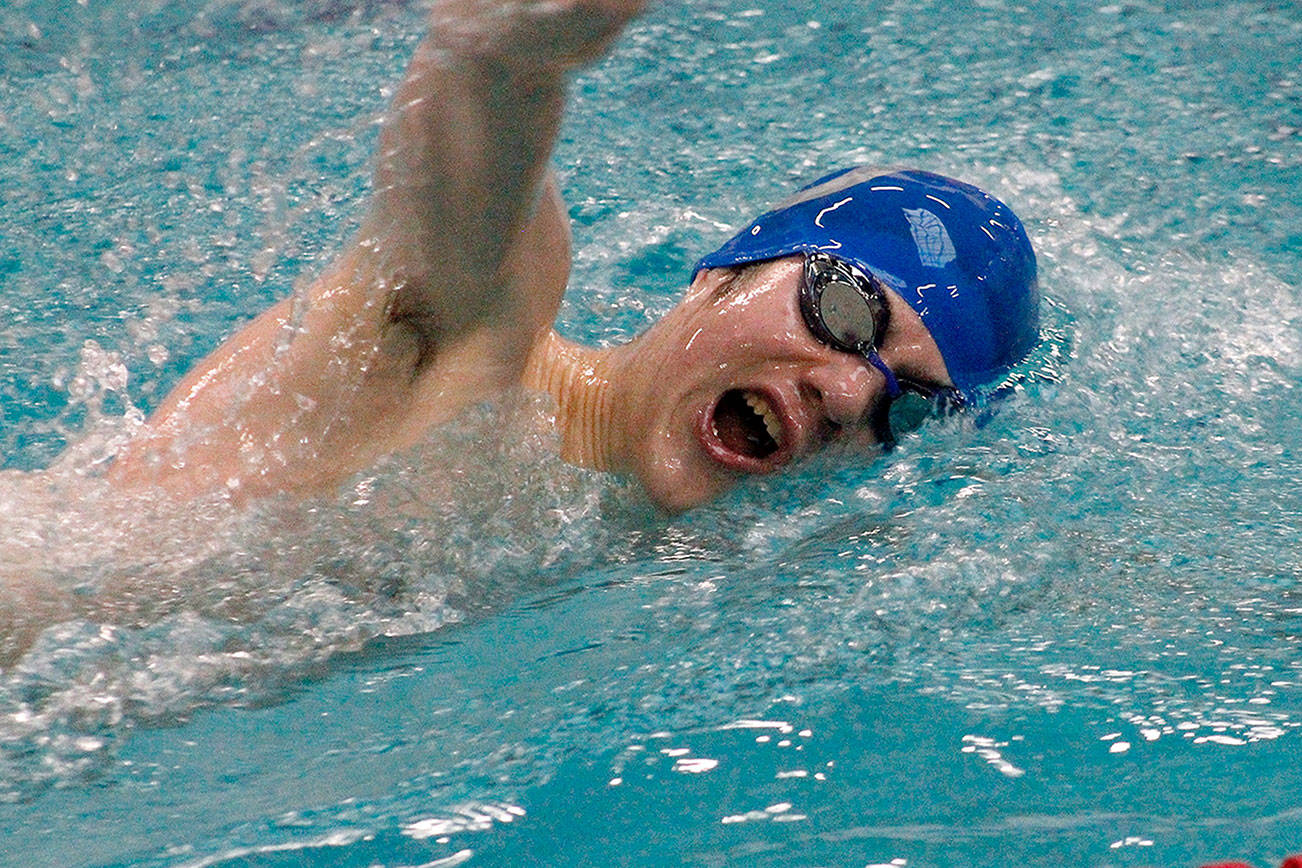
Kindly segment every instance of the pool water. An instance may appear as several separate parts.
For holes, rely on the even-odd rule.
[[[557,160],[575,228],[575,269],[561,330],[598,343],[631,337],[676,301],[694,257],[797,183],[849,162],[912,164],[973,180],[1017,209],[1040,253],[1045,340],[995,413],[929,422],[886,457],[832,453],[674,519],[657,515],[629,484],[559,463],[543,399],[508,394],[351,483],[338,498],[232,514],[215,502],[172,509],[108,492],[96,475],[116,446],[189,366],[249,317],[309,278],[357,226],[377,120],[421,29],[422,9],[404,2],[19,0],[0,10],[0,450],[0,587],[71,587],[85,603],[0,675],[0,865],[1002,865],[1175,866],[1235,858],[1269,865],[1302,848],[1302,196],[1302,7],[1289,3],[816,3],[661,3],[634,25],[608,60],[577,77]]]

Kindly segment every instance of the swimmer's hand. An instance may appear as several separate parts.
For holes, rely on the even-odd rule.
[[[592,62],[604,54],[627,23],[642,11],[646,0],[480,0],[447,0],[435,6],[431,16],[430,34],[440,48],[462,57],[492,61],[522,71],[570,68]]]

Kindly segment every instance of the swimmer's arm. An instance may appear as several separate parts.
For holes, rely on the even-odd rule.
[[[548,161],[561,119],[568,72],[600,56],[641,5],[640,0],[525,0],[492,3],[485,0],[448,0],[433,9],[429,34],[417,50],[381,134],[376,163],[372,207],[359,236],[357,252],[392,286],[391,316],[416,329],[420,339],[437,343],[443,336],[530,317],[540,329],[550,325],[565,286],[541,285],[532,272],[553,266],[554,249],[527,247],[529,223],[554,216],[539,212],[557,206],[544,192]]]
[[[531,346],[550,326],[569,274],[568,230],[564,208],[546,166],[560,120],[567,70],[599,55],[640,7],[641,0],[564,0],[495,4],[477,0],[449,0],[434,9],[430,32],[418,49],[381,132],[372,206],[355,241],[307,290],[265,312],[198,365],[159,406],[140,435],[120,454],[110,474],[124,487],[157,486],[185,497],[224,489],[243,496],[324,490],[391,450],[413,443],[429,427],[518,380]]]

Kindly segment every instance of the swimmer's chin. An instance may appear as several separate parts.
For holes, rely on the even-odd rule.
[[[701,497],[686,495],[680,492],[672,492],[667,494],[647,491],[649,502],[662,517],[675,517],[698,507],[704,506],[717,498],[718,494]]]
[[[746,475],[710,467],[694,467],[680,459],[664,459],[660,461],[648,461],[630,474],[638,484],[647,500],[664,516],[674,516],[711,503],[740,483]]]

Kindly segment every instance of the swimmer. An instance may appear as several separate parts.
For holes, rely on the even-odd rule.
[[[1036,267],[1025,231],[1007,206],[968,184],[921,171],[854,168],[829,175],[768,212],[697,264],[683,301],[627,345],[598,349],[564,340],[551,328],[570,275],[570,242],[566,211],[548,163],[564,108],[568,73],[600,57],[641,8],[643,0],[444,0],[438,4],[382,127],[368,212],[355,238],[303,294],[280,302],[237,333],[181,381],[117,458],[109,477],[125,489],[158,488],[182,498],[222,492],[239,501],[279,493],[320,494],[487,398],[520,386],[551,394],[565,461],[637,478],[655,504],[677,511],[705,502],[749,475],[773,473],[835,439],[887,443],[890,404],[910,392],[947,407],[973,402],[1025,355],[1037,338]]]

